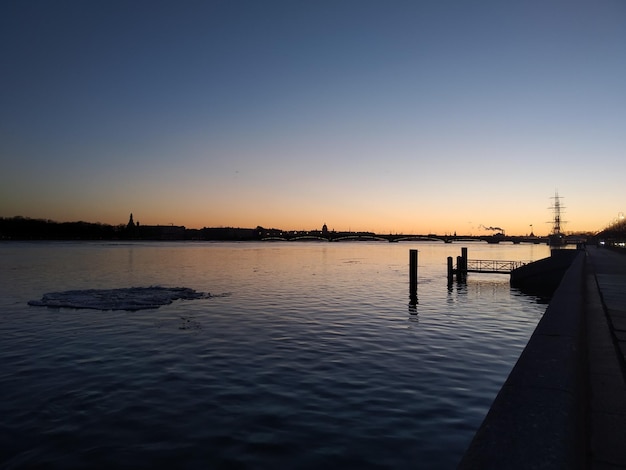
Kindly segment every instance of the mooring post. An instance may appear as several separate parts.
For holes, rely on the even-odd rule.
[[[461,250],[462,254],[461,254],[463,266],[463,276],[467,276],[468,262],[468,251],[467,247],[462,247]]]
[[[453,258],[454,257],[451,256],[447,257],[447,266],[448,284],[451,285],[453,281],[454,272],[453,263]]]
[[[409,272],[410,294],[410,300],[412,304],[417,304],[417,284],[418,262],[418,250],[414,249],[411,249],[409,254],[410,254]]]
[[[465,280],[466,274],[463,268],[463,257],[461,256],[457,256],[456,267],[457,265],[456,272],[457,278],[457,282],[461,282]]]

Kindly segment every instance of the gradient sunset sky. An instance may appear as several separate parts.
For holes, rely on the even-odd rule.
[[[500,226],[509,234],[547,234],[555,189],[563,198],[565,231],[600,230],[626,209],[626,3],[622,0],[451,1],[447,0],[161,1],[8,0],[0,3],[0,216],[126,224],[130,212],[144,225],[173,224],[194,228],[221,226],[305,229],[366,230],[380,232],[484,234],[483,226]]]

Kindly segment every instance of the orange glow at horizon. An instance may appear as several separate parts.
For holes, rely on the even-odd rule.
[[[521,211],[511,215],[488,214],[481,217],[478,210],[470,215],[470,211],[444,212],[437,208],[429,210],[423,207],[419,210],[409,211],[407,207],[399,210],[370,210],[366,208],[352,209],[347,217],[337,208],[310,207],[305,210],[293,209],[293,213],[286,206],[277,211],[267,210],[261,214],[254,208],[248,213],[243,210],[233,210],[233,204],[221,207],[186,206],[178,210],[173,202],[170,207],[154,206],[144,203],[133,207],[102,211],[82,210],[63,210],[25,211],[13,214],[3,214],[4,217],[19,216],[52,220],[60,222],[81,221],[114,225],[125,225],[131,212],[135,221],[145,225],[175,225],[193,229],[208,227],[226,227],[253,228],[257,226],[287,230],[320,230],[325,223],[330,231],[364,231],[385,234],[391,233],[428,234],[488,235],[499,232],[488,228],[500,228],[508,235],[526,235],[532,232],[538,236],[547,235],[552,229],[549,210]],[[599,231],[613,220],[602,216],[583,218],[576,212],[576,223],[569,222],[571,214],[565,214],[563,232]]]

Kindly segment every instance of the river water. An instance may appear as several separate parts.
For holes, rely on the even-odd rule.
[[[548,246],[471,243],[304,242],[192,243],[2,242],[0,246],[0,468],[203,468],[298,469],[337,468],[454,469],[547,306],[509,287],[507,275],[470,274],[466,284],[446,285],[446,260],[468,246],[470,259],[535,260],[549,256]],[[28,306],[48,292],[82,289],[103,289],[156,286],[185,287],[212,294],[210,298],[177,301],[154,310],[108,311]],[[408,272],[409,248],[419,250],[418,305],[409,307]]]

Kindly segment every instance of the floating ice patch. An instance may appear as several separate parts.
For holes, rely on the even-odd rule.
[[[208,298],[212,296],[208,293],[198,292],[192,289],[179,287],[172,288],[153,286],[149,287],[139,287],[112,289],[98,289],[76,290],[48,293],[44,294],[41,300],[32,300],[27,303],[32,306],[42,306],[58,308],[63,307],[80,309],[82,308],[104,310],[128,310],[132,311],[157,308],[171,303],[175,300],[186,300]]]

